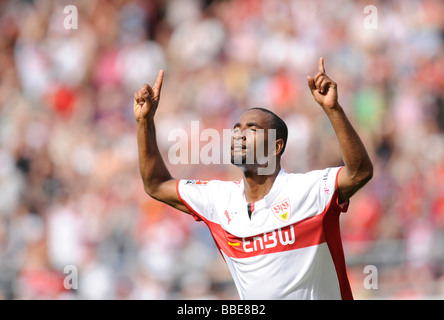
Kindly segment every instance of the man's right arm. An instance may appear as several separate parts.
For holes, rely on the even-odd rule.
[[[162,158],[157,145],[154,121],[154,115],[158,106],[163,79],[163,72],[161,69],[155,84],[152,88],[145,83],[142,88],[134,94],[134,104],[133,109],[137,124],[137,136],[139,159],[139,166],[140,172],[146,193],[156,200],[163,202],[183,212],[190,213],[180,199],[176,189],[177,180],[171,176]]]

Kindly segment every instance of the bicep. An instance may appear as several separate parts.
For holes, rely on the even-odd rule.
[[[178,179],[171,179],[161,183],[157,188],[156,191],[149,194],[151,197],[175,208],[186,213],[190,213],[187,208],[181,200],[177,191],[177,187]]]

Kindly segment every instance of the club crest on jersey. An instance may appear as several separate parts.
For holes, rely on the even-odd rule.
[[[271,210],[276,217],[280,220],[284,222],[287,222],[289,218],[290,212],[290,202],[289,198],[287,198],[271,206]]]

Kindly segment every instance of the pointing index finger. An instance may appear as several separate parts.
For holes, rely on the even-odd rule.
[[[160,70],[158,74],[158,76],[155,84],[153,88],[154,93],[158,96],[160,95],[160,93],[162,86],[164,74],[164,70]]]
[[[324,59],[323,57],[320,57],[318,65],[318,69],[320,73],[321,72],[325,74]]]

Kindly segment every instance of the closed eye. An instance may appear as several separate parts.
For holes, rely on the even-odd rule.
[[[265,129],[262,126],[257,123],[253,122],[249,122],[251,123],[247,123],[247,127],[256,130],[256,128]]]

